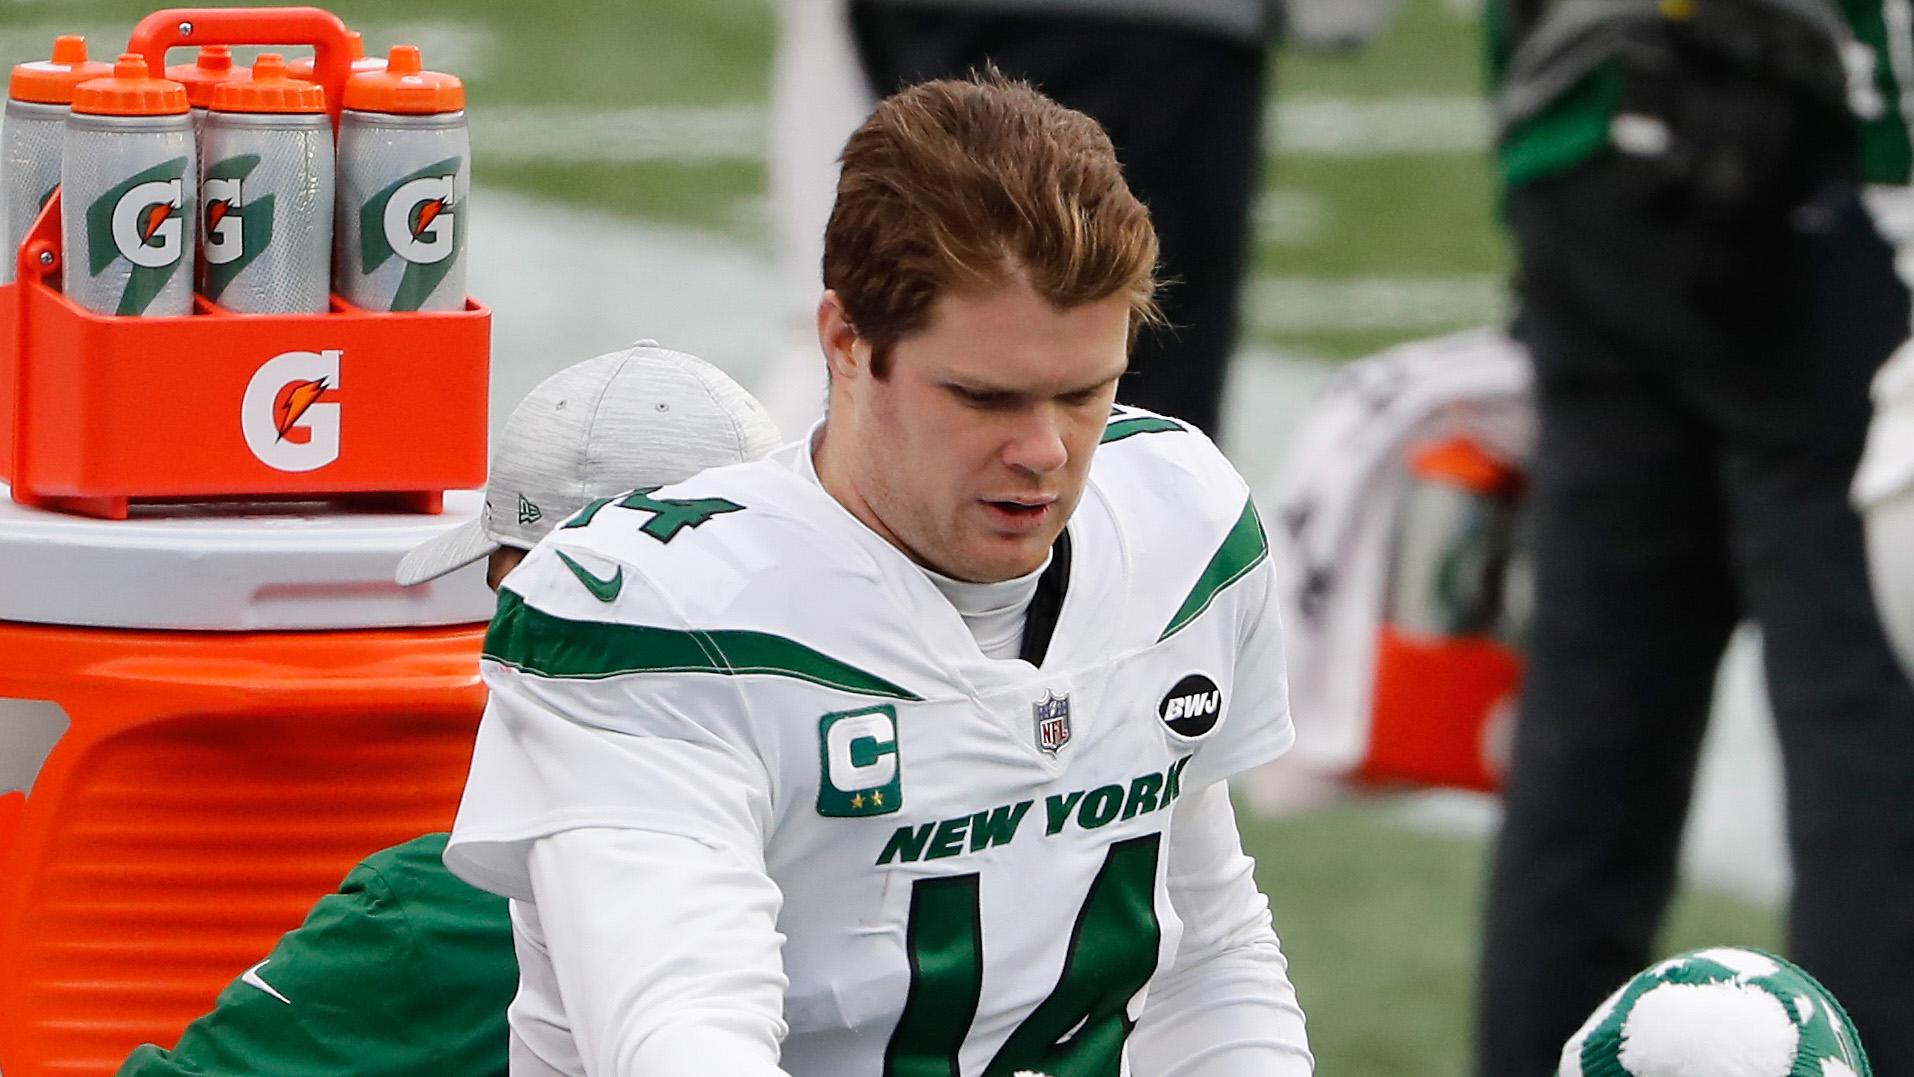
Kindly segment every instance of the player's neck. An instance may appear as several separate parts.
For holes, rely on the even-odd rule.
[[[922,560],[887,527],[862,494],[853,480],[851,470],[840,458],[838,440],[828,438],[828,420],[814,428],[807,455],[809,473],[827,493],[868,529],[920,565]]]
[[[1029,605],[1050,558],[1027,575],[1003,581],[980,583],[959,580],[937,571],[894,536],[860,495],[845,470],[834,466],[823,423],[815,429],[800,466],[806,475],[875,534],[899,550],[921,570],[954,607],[984,653],[993,658],[1005,659],[1017,657]]]

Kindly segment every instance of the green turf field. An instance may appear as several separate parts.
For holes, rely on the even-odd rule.
[[[1248,312],[1251,342],[1285,352],[1339,358],[1493,317],[1507,257],[1494,222],[1491,176],[1478,143],[1460,135],[1405,149],[1387,121],[1416,102],[1437,102],[1439,121],[1466,120],[1480,82],[1473,16],[1451,0],[1410,0],[1392,33],[1362,54],[1346,57],[1278,55],[1273,82],[1278,119],[1320,117],[1348,105],[1381,126],[1340,143],[1297,136],[1301,148],[1272,156],[1257,225],[1255,298]],[[1468,1014],[1483,845],[1406,828],[1392,804],[1373,800],[1245,829],[1274,905],[1324,1074],[1357,1077],[1445,1077],[1467,1072]],[[487,110],[763,106],[774,30],[767,0],[570,0],[562,4],[526,4],[509,0],[338,0],[332,8],[349,21],[396,32],[412,27],[428,48],[438,39],[458,44],[475,119]],[[764,163],[752,148],[704,161],[501,161],[476,146],[478,183],[674,225],[700,228],[762,245]],[[131,0],[41,0],[0,5],[0,35],[9,63],[41,54],[38,35],[68,25],[128,27],[151,6]],[[1677,911],[1667,949],[1727,941],[1774,946],[1778,929],[1774,914],[1718,897],[1686,894]],[[96,38],[96,54],[117,46]]]
[[[1474,951],[1479,937],[1476,908],[1487,850],[1477,841],[1435,835],[1403,826],[1385,800],[1335,807],[1280,822],[1246,825],[1245,843],[1260,865],[1259,878],[1269,897],[1306,1013],[1320,1074],[1359,1077],[1464,1077],[1467,1072]],[[1678,898],[1664,940],[1665,953],[1724,943],[1778,948],[1780,931],[1774,914],[1718,896],[1690,891]]]

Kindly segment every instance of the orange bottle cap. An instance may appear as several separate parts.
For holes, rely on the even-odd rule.
[[[76,87],[72,107],[75,113],[116,116],[169,115],[186,114],[190,108],[185,88],[177,81],[152,77],[145,57],[137,53],[124,53],[115,64],[110,77],[91,80]]]
[[[214,91],[211,106],[214,111],[254,113],[320,113],[325,111],[325,93],[319,85],[290,77],[284,57],[272,52],[257,56],[249,79],[221,84]]]
[[[370,58],[366,56],[363,33],[357,31],[347,31],[351,60],[350,70],[353,75],[365,71],[378,71],[385,69],[386,61],[382,58]],[[314,77],[316,57],[306,56],[297,58],[289,62],[288,69],[292,77],[310,80]]]
[[[1485,495],[1508,496],[1518,492],[1522,484],[1521,474],[1509,464],[1472,439],[1457,437],[1423,447],[1412,456],[1412,469],[1422,478],[1460,487]]]
[[[103,61],[88,61],[84,37],[75,34],[56,37],[50,60],[25,63],[13,67],[10,82],[10,97],[20,101],[55,104],[71,104],[75,88],[79,83],[112,75],[112,66]]]
[[[344,108],[359,111],[414,115],[454,112],[464,109],[463,83],[453,75],[423,70],[420,50],[414,45],[397,45],[390,50],[385,70],[356,73],[346,83],[343,101]]]
[[[165,77],[185,86],[191,107],[205,108],[210,106],[215,89],[223,84],[249,78],[246,68],[235,65],[230,46],[224,45],[208,45],[201,47],[194,63],[170,66],[165,70]]]

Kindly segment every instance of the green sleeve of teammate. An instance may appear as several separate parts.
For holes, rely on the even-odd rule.
[[[303,925],[282,937],[264,961],[222,991],[214,1010],[191,1023],[171,1052],[147,1044],[137,1049],[119,1071],[119,1077],[183,1077],[187,1075],[410,1075],[429,1072],[503,1076],[507,1069],[506,1008],[516,990],[518,978],[506,900],[473,888],[446,872],[440,860],[447,837],[442,832],[385,850],[360,863],[336,892],[318,901]]]

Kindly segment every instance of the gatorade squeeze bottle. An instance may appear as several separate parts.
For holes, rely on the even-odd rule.
[[[1502,623],[1503,589],[1515,542],[1515,508],[1522,479],[1514,468],[1471,440],[1459,437],[1421,449],[1411,460],[1413,483],[1400,502],[1387,611],[1388,622],[1399,631],[1422,639],[1494,635]]]
[[[174,65],[167,68],[164,77],[184,85],[192,111],[192,120],[196,135],[201,132],[215,89],[225,83],[243,80],[249,76],[246,69],[236,65],[228,45],[208,45],[201,47],[194,63]]]
[[[462,309],[465,301],[465,245],[470,153],[462,84],[453,76],[423,70],[418,48],[402,44],[391,49],[386,70],[353,75],[345,85],[338,143],[338,197],[335,221],[334,287],[350,303],[371,311],[446,311]]]
[[[62,185],[65,295],[85,308],[107,315],[186,315],[192,310],[190,254],[194,245],[194,192],[198,174],[196,148],[186,92],[178,82],[151,77],[146,59],[135,52],[121,55],[111,76],[77,86],[63,144]]]
[[[63,35],[55,40],[51,60],[26,63],[13,67],[4,118],[0,126],[0,184],[4,189],[0,213],[0,238],[6,246],[0,253],[0,284],[14,280],[18,248],[30,226],[60,181],[61,144],[74,89],[79,83],[112,74],[111,64],[88,60],[84,37]]]
[[[357,31],[348,31],[351,54],[350,75],[385,70],[386,62],[384,58],[366,56],[363,33]],[[311,81],[315,78],[315,56],[298,57],[288,62],[288,73],[295,78]]]
[[[249,79],[223,83],[216,88],[202,134],[200,292],[210,300],[238,313],[323,313],[328,311],[334,201],[334,147],[322,87],[289,77],[282,56],[270,53],[258,56]]]

